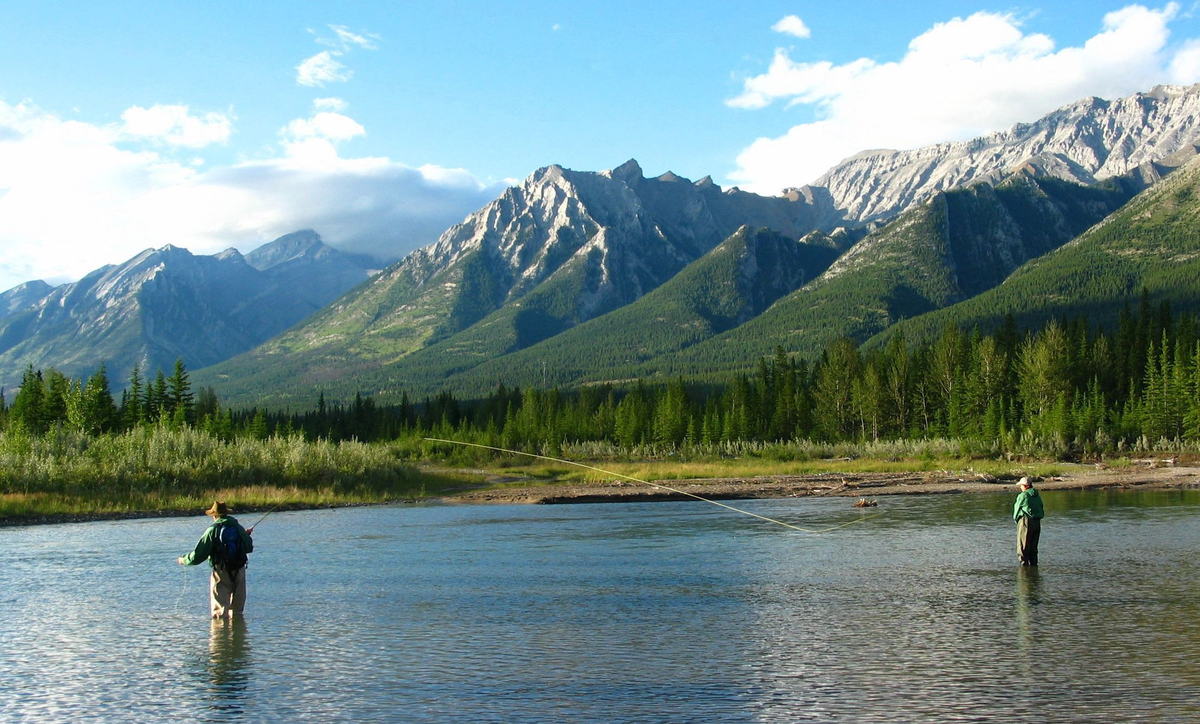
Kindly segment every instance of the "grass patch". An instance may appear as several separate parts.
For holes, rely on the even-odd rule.
[[[9,432],[0,435],[0,518],[15,519],[44,516],[101,516],[170,511],[205,510],[214,499],[224,499],[242,512],[279,506],[306,507],[373,503],[438,496],[462,483],[462,478],[421,471],[400,459],[388,446],[356,443],[307,442],[299,437],[225,442],[193,429],[175,431],[152,426],[121,434],[95,437],[59,430],[38,438]]]

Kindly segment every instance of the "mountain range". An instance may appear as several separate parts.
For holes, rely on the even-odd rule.
[[[25,366],[54,367],[73,377],[87,377],[103,362],[114,379],[125,379],[135,364],[152,374],[159,368],[169,370],[180,356],[191,369],[214,364],[262,343],[317,311],[357,284],[364,282],[378,263],[368,258],[340,252],[324,244],[315,232],[306,230],[284,236],[243,255],[233,248],[212,256],[197,255],[176,246],[148,249],[122,264],[103,267],[72,283],[54,287],[39,281],[23,284],[0,295],[0,382],[10,390],[17,388]]]
[[[138,314],[156,320],[134,335],[123,326],[92,321],[70,333],[91,339],[93,361],[111,339],[142,339],[141,360],[151,360],[147,339],[156,339],[155,360],[185,356],[197,380],[234,404],[309,407],[319,391],[336,400],[362,393],[391,397],[450,389],[465,395],[485,392],[499,383],[573,385],[685,376],[720,380],[779,348],[810,357],[841,335],[864,341],[898,326],[915,337],[947,319],[968,325],[1012,310],[1030,325],[1051,312],[1023,311],[1004,294],[1032,274],[1038,290],[1056,289],[1051,272],[1030,271],[1082,252],[1089,263],[1114,264],[1112,254],[1085,254],[1101,228],[1121,237],[1136,224],[1124,209],[1161,207],[1160,190],[1192,177],[1200,136],[1200,87],[1162,86],[1119,100],[1085,99],[999,134],[907,151],[871,151],[854,155],[809,185],[768,197],[668,173],[648,178],[634,160],[607,171],[585,173],[551,165],[537,171],[428,245],[367,280],[365,268],[326,288],[319,253],[289,253],[282,239],[240,259],[246,268],[274,280],[289,278],[268,305],[301,310],[290,322],[255,317],[246,289],[233,280],[221,303],[189,297],[183,286],[156,285],[161,295],[142,294]],[[0,295],[0,361],[15,370],[24,364],[85,365],[84,356],[56,346],[51,308],[68,298],[117,299],[108,268],[77,282],[87,293],[31,283]],[[1182,280],[1164,284],[1130,273],[1164,297],[1195,298],[1197,285]],[[1158,257],[1125,240],[1125,257],[1176,258],[1173,240]],[[1074,287],[1059,293],[1058,314],[1077,308]],[[1169,228],[1185,224],[1189,201],[1179,201],[1181,211],[1167,215]],[[236,265],[235,251],[203,263]],[[191,335],[205,350],[185,349],[178,337]],[[300,288],[328,297],[290,301]],[[1109,300],[1118,305],[1130,293],[1129,282]]]

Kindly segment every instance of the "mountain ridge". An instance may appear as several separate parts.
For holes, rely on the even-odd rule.
[[[26,365],[54,367],[71,376],[86,376],[103,361],[118,380],[137,364],[147,368],[169,368],[179,356],[192,368],[212,364],[250,348],[293,325],[367,277],[367,272],[317,238],[297,253],[290,253],[256,269],[235,248],[213,255],[197,255],[171,244],[143,251],[122,264],[105,266],[77,281],[57,287],[35,282],[21,285],[0,297],[16,308],[0,318],[0,384],[15,388]],[[271,242],[260,256],[260,264],[272,251]],[[281,246],[295,241],[281,236]]]

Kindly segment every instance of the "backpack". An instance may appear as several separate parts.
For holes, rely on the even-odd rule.
[[[248,561],[247,555],[242,542],[240,527],[236,524],[226,523],[218,526],[214,539],[215,539],[213,551],[215,561],[227,570],[236,571],[244,567]]]

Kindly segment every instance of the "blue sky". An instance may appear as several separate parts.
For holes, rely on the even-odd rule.
[[[943,1],[908,7],[888,2],[693,2],[515,3],[208,2],[7,3],[0,29],[0,291],[28,279],[71,280],[105,263],[120,263],[142,249],[170,243],[208,254],[233,245],[244,251],[295,228],[313,227],[335,245],[397,256],[434,239],[441,230],[494,197],[506,184],[552,162],[587,171],[610,168],[634,156],[650,175],[668,171],[768,193],[815,180],[831,164],[865,147],[913,147],[1000,130],[1086,95],[1114,98],[1165,83],[1200,82],[1200,14],[1191,3],[1061,2],[1019,5]]]

